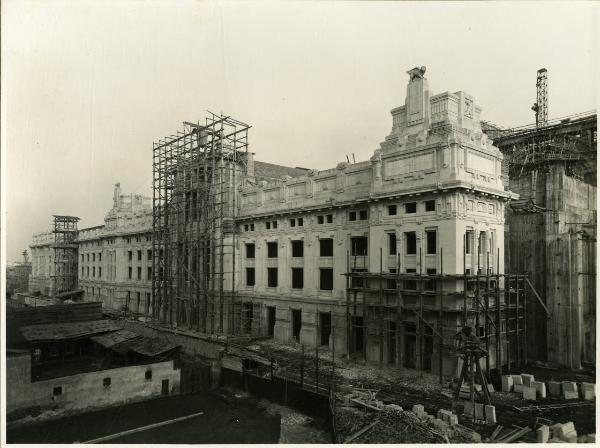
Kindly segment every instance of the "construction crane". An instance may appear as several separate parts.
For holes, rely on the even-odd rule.
[[[25,249],[22,253],[23,258],[24,260],[24,264],[27,264],[29,261],[28,251],[26,250]]]
[[[536,127],[538,128],[545,127],[548,122],[548,89],[547,91],[548,83],[548,73],[546,68],[542,68],[537,71],[537,81],[536,79],[537,95],[536,102],[533,104],[532,109],[535,113],[536,121]]]

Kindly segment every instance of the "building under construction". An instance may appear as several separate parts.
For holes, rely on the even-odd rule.
[[[210,113],[203,123],[183,123],[183,130],[153,144],[153,314],[171,324],[182,325],[208,333],[231,332],[235,327],[235,250],[236,191],[246,171],[249,126],[230,117]]]
[[[248,150],[248,125],[226,116],[210,114],[204,123],[184,123],[183,131],[154,143],[153,272],[153,311],[163,321],[208,333],[241,334],[272,337],[286,343],[295,341],[308,347],[325,346],[349,357],[449,374],[458,367],[452,339],[464,324],[474,327],[488,349],[486,359],[488,369],[527,360],[526,338],[527,305],[538,298],[526,276],[505,273],[504,232],[505,205],[517,196],[504,187],[502,172],[502,154],[487,138],[480,126],[480,109],[466,92],[431,94],[422,67],[410,70],[405,105],[392,110],[392,131],[370,160],[320,171],[279,167],[277,174],[265,175],[266,168],[275,166],[254,161]]]
[[[38,292],[51,297],[67,297],[77,293],[78,277],[78,248],[76,241],[78,232],[77,225],[79,218],[72,216],[53,215],[53,221],[49,231],[34,235],[31,246],[32,258],[32,273],[29,283],[29,292]]]
[[[534,359],[552,362],[578,369],[585,363],[595,364],[596,306],[596,236],[597,116],[595,111],[549,121],[538,120],[537,125],[491,131],[494,143],[504,154],[507,162],[505,168],[510,178],[510,189],[519,195],[519,199],[512,201],[507,214],[507,250],[514,255],[508,258],[507,268],[527,274],[542,297],[549,314],[544,313],[538,306],[528,317],[527,326],[532,337],[528,339],[530,352]]]

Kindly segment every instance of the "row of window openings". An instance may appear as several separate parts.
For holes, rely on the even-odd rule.
[[[63,387],[61,386],[55,386],[57,387],[53,387],[53,396],[59,396],[63,394]],[[109,388],[111,385],[111,378],[109,377],[105,377],[107,378],[103,378],[102,383],[104,388]],[[152,371],[148,369],[145,373],[145,380],[148,381],[152,380]]]
[[[405,214],[412,214],[417,212],[417,202],[412,202],[404,204],[404,210]],[[424,206],[425,212],[435,212],[435,200],[429,200],[424,202]],[[398,214],[398,210],[397,205],[393,204],[388,206],[388,216],[394,216]]]
[[[351,256],[364,256],[368,255],[368,237],[353,237],[351,240]],[[437,254],[437,230],[426,230],[426,254]],[[333,257],[333,239],[319,239],[319,257]],[[417,251],[416,232],[405,232],[406,250],[406,255],[416,255]],[[292,252],[292,257],[303,257],[303,240],[295,240],[291,242]],[[388,233],[388,247],[389,245],[388,253],[391,255],[397,255],[397,238],[395,233]],[[267,242],[267,258],[278,258],[278,242]],[[246,243],[246,258],[251,259],[255,259],[255,243]]]
[[[137,250],[137,260],[140,261],[142,260],[142,252],[141,250]],[[152,260],[152,250],[147,250],[147,260]],[[131,261],[133,260],[133,251],[129,250],[131,251],[128,251],[128,260]],[[92,262],[96,262],[96,253],[92,253]],[[102,260],[102,253],[98,253],[98,261],[101,262]],[[90,253],[86,254],[86,259],[89,263],[90,260]],[[84,260],[84,254],[81,254],[81,261],[83,262]]]
[[[96,243],[90,242],[91,243],[86,243],[81,247],[87,247],[100,246],[102,245],[102,241],[98,241]],[[107,245],[111,245],[115,242],[114,238],[110,238],[103,240],[105,241]],[[129,244],[132,243],[132,237],[127,237],[123,239]],[[150,242],[152,241],[152,237],[150,236],[145,236],[144,238],[146,242]],[[134,237],[135,242],[139,242],[138,243],[142,241],[142,237],[137,236],[139,237]]]
[[[320,268],[319,285],[319,290],[329,291],[333,290],[333,268]],[[304,278],[303,268],[291,268],[292,280],[292,289],[303,289],[304,285],[303,276]],[[278,286],[278,268],[267,268],[267,287],[273,288]],[[255,286],[256,276],[255,268],[246,268],[246,286]]]
[[[333,223],[333,214],[329,214],[325,215],[317,215],[317,224]],[[290,227],[303,227],[303,218],[302,217],[298,218],[290,218],[289,223]],[[274,221],[265,221],[265,227],[267,230],[274,229],[278,229],[278,221],[274,220]],[[254,223],[244,224],[244,232],[254,231]],[[356,212],[349,212],[349,221],[356,221]],[[367,214],[366,210],[360,212],[361,219],[366,219]]]
[[[148,281],[152,280],[152,267],[147,267],[147,279]],[[81,268],[81,275],[83,278],[85,272],[87,272],[87,277],[90,278],[90,267],[88,266],[86,271],[84,271],[84,267]],[[142,268],[138,266],[137,271],[137,280],[142,280]],[[133,279],[133,268],[128,266],[128,279]],[[98,267],[98,278],[102,278],[102,267]],[[92,267],[92,278],[96,278],[96,271],[95,267]]]

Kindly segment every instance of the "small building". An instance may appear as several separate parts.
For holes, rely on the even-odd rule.
[[[7,414],[9,422],[21,419],[28,416],[41,418],[56,417],[76,410],[81,411],[159,396],[179,393],[180,375],[178,360],[179,346],[162,341],[151,339],[123,329],[114,321],[103,319],[101,302],[88,302],[65,305],[54,305],[34,308],[10,309],[7,318]]]

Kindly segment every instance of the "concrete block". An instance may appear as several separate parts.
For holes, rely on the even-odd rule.
[[[534,387],[536,391],[538,397],[544,399],[546,398],[546,386],[544,382],[538,381],[532,381],[531,383],[531,387]]]
[[[579,395],[577,385],[575,382],[571,382],[563,381],[562,384],[563,397],[568,400],[571,399],[578,399]]]
[[[474,384],[474,390],[478,392],[481,392],[482,390],[482,385],[478,384]]]
[[[591,383],[587,383],[583,382],[581,385],[582,394],[584,399],[587,400],[593,400],[595,397],[595,384]]]
[[[550,428],[546,425],[541,425],[536,431],[537,439],[537,443],[547,443],[550,437]]]
[[[561,439],[564,440],[565,442],[572,443],[577,443],[577,437],[578,439],[577,432],[575,431],[572,432],[567,434]]]
[[[470,417],[468,418],[473,418],[474,412],[474,408],[471,402],[470,401],[466,401],[464,405],[464,411],[463,413],[464,415]]]
[[[450,426],[454,426],[458,424],[458,416],[454,414],[451,414],[448,422]]]
[[[561,385],[559,382],[553,381],[549,381],[548,383],[549,395],[552,396],[560,396],[561,394]]]
[[[491,405],[486,405],[485,408],[485,420],[488,425],[496,424],[496,419],[495,406]]]
[[[535,401],[536,399],[536,389],[533,387],[523,386],[523,398],[524,400],[528,400]]]
[[[513,388],[513,379],[511,375],[503,375],[502,378],[502,391],[505,392],[511,392]]]
[[[443,409],[439,409],[437,413],[437,418],[447,423],[448,423],[450,416],[452,413],[451,411]]]
[[[521,385],[523,384],[523,380],[521,376],[522,375],[512,375],[513,380],[513,384],[516,385]]]
[[[418,415],[420,415],[424,414],[424,406],[420,404],[413,405],[412,412]]]
[[[565,440],[566,435],[571,433],[575,431],[575,427],[573,422],[568,422],[561,425],[557,428],[557,432],[555,435],[564,440]]]
[[[534,375],[524,374],[519,375],[521,376],[523,383],[525,386],[529,387],[531,386],[531,382],[534,381]]]
[[[485,419],[484,410],[484,405],[481,403],[475,403],[475,419],[478,420],[482,421]]]
[[[494,393],[495,391],[494,387],[491,383],[487,385],[488,391],[490,393]]]
[[[560,423],[556,423],[550,427],[551,433],[552,438],[559,438],[559,434],[561,427],[562,429],[562,424]]]

